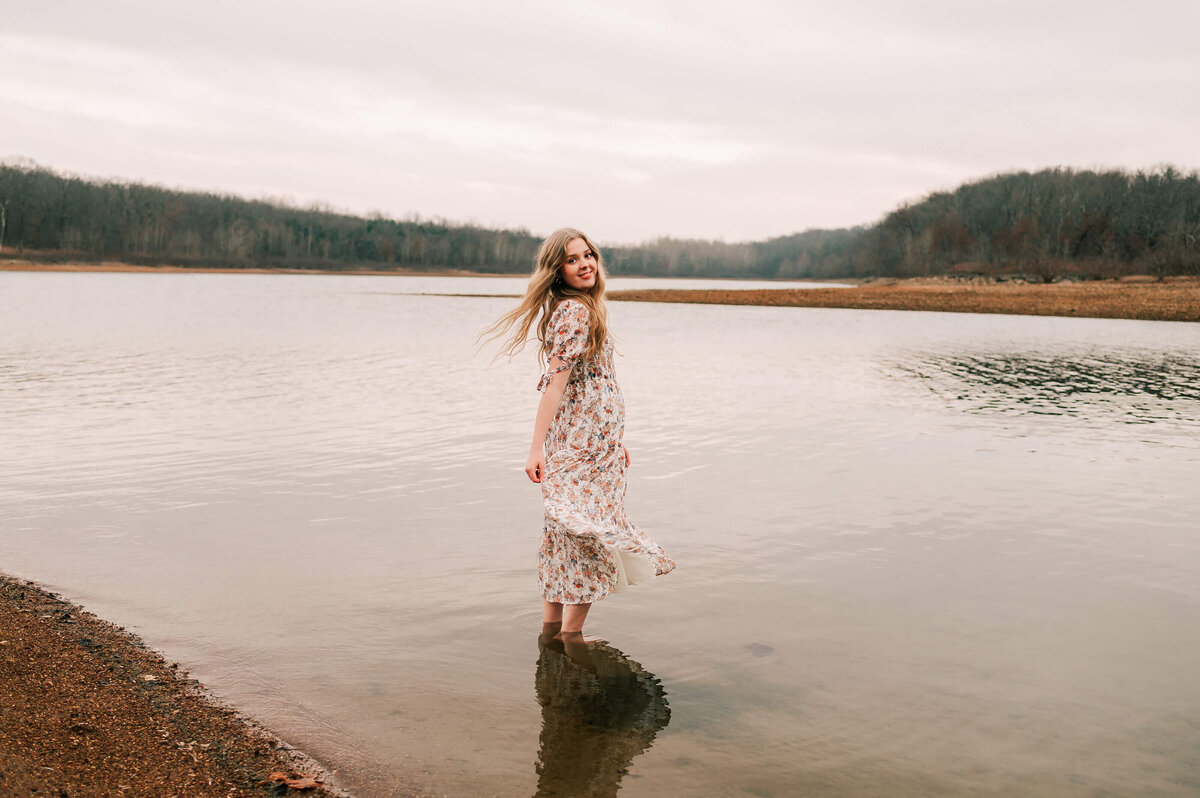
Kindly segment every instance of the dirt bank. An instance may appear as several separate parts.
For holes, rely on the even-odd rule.
[[[195,797],[219,796],[346,795],[333,787],[321,766],[209,697],[184,671],[144,647],[139,638],[28,582],[0,575],[0,795]]]
[[[1175,321],[1200,321],[1200,279],[1177,279],[1167,281],[1109,281],[1030,284],[1003,282],[960,282],[941,280],[913,280],[884,285],[866,284],[851,288],[823,289],[706,290],[642,290],[610,292],[608,296],[613,301],[669,302],[890,310],[902,310],[1066,316]]]

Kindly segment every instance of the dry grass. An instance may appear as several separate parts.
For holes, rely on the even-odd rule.
[[[609,298],[616,301],[634,301],[866,309],[1065,316],[1173,321],[1200,321],[1200,279],[1176,279],[1163,282],[1125,281],[1104,281],[1054,284],[970,283],[913,280],[887,285],[864,285],[851,288],[825,289],[705,290],[641,290],[611,292]]]

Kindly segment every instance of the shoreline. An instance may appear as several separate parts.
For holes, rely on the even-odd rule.
[[[451,269],[437,270],[407,270],[399,269],[390,271],[353,269],[339,270],[294,269],[284,268],[256,268],[190,267],[167,265],[153,266],[137,265],[120,262],[84,263],[41,263],[12,259],[0,260],[0,272],[122,273],[143,273],[176,274],[194,273],[207,274],[259,274],[390,276],[496,277],[522,277],[526,274],[508,274]]]
[[[33,582],[0,574],[0,737],[0,794],[168,796],[270,796],[295,795],[350,798],[350,794],[336,785],[331,772],[260,725],[219,702],[177,664],[169,664],[135,635],[102,619]]]
[[[152,266],[130,264],[117,261],[97,263],[43,263],[10,258],[0,260],[0,272],[127,273],[148,273],[171,274],[197,273],[208,274],[277,274],[300,275],[349,275],[403,277],[438,277],[529,278],[529,271],[504,273],[471,271],[463,269],[434,269],[358,270],[271,268],[188,267],[168,265]],[[684,282],[691,280],[729,280],[752,279],[757,282],[801,283],[810,282],[826,284],[833,282],[851,284],[859,282],[860,278],[834,280],[811,278],[700,278],[674,278]],[[620,279],[663,279],[659,277],[643,275],[628,275]]]
[[[1200,278],[1176,278],[1166,281],[1097,281],[1043,284],[1000,282],[974,282],[920,278],[883,284],[868,283],[849,288],[825,289],[690,290],[684,289],[633,290],[609,292],[608,299],[615,301],[749,305],[791,307],[979,313],[1190,322],[1200,322]]]
[[[973,313],[1192,322],[1200,321],[1200,277],[1171,277],[1161,281],[1142,275],[1122,279],[1042,284],[991,278],[928,277],[924,278],[850,278],[835,280],[848,285],[840,288],[691,289],[687,288],[618,290],[608,292],[608,298],[617,301],[750,305],[760,306]],[[375,270],[307,270],[303,269],[142,266],[118,262],[50,264],[8,259],[0,261],[0,271],[100,273],[345,275],[514,278],[526,274],[501,274],[448,269],[379,271]],[[829,283],[831,278],[778,281]]]

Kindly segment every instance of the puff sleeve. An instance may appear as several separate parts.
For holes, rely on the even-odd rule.
[[[590,328],[590,313],[583,303],[573,300],[565,300],[556,307],[551,316],[547,331],[547,351],[548,365],[537,386],[538,392],[544,392],[552,379],[559,372],[572,369],[580,359],[587,347]]]

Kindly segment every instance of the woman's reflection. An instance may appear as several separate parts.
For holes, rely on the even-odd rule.
[[[658,732],[668,725],[670,714],[664,691],[656,677],[614,648],[600,641],[587,642],[578,634],[557,637],[560,624],[546,624],[540,636],[535,686],[543,717],[537,772],[539,777],[537,796],[615,796],[632,759],[649,748]]]

